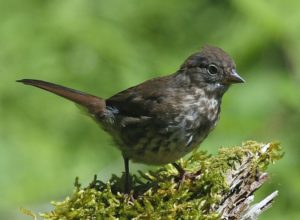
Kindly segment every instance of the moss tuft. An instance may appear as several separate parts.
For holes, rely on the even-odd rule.
[[[179,162],[183,168],[194,175],[186,178],[181,182],[178,177],[178,171],[171,165],[167,165],[154,171],[150,171],[145,173],[140,171],[137,175],[131,176],[133,188],[131,195],[122,194],[123,178],[113,175],[109,182],[105,183],[99,180],[95,177],[88,187],[84,188],[76,180],[74,193],[61,202],[52,202],[55,207],[53,211],[40,214],[43,218],[52,220],[63,219],[138,219],[219,219],[220,217],[216,210],[223,196],[229,189],[226,179],[226,172],[239,164],[247,154],[260,155],[257,159],[251,160],[251,169],[254,172],[265,170],[269,164],[274,162],[282,157],[282,153],[278,143],[271,143],[266,150],[262,148],[263,144],[252,141],[244,142],[241,147],[225,148],[221,148],[216,156],[209,155],[202,151],[193,153],[187,160],[180,160]]]

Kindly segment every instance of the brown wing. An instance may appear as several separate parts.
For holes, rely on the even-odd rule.
[[[178,94],[176,92],[178,89],[169,78],[173,75],[164,77],[153,79],[136,86],[128,89],[117,94],[106,100],[107,109],[108,108],[114,109],[114,123],[112,125],[117,127],[117,132],[119,136],[120,144],[127,146],[134,146],[139,143],[143,139],[152,138],[161,134],[167,137],[173,133],[174,129],[178,129],[178,124],[174,120],[177,116],[178,112],[176,103],[174,103],[174,99],[178,98]]]
[[[175,107],[173,102],[171,104],[169,97],[176,95],[173,91],[174,89],[169,79],[172,75],[170,76],[162,77],[149,80],[139,85],[132,87],[117,94],[113,96],[106,100],[106,105],[114,108],[118,109],[120,115],[131,117],[139,117],[144,116],[151,117],[160,118],[159,113],[165,116],[172,113]]]

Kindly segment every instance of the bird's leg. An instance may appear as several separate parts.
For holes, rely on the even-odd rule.
[[[177,169],[177,170],[179,174],[179,177],[181,183],[184,179],[187,173],[180,165],[175,162],[171,164]]]
[[[129,170],[129,159],[125,157],[122,158],[124,158],[125,172],[125,177],[124,190],[125,194],[129,194],[130,192],[130,187],[131,189],[130,185]]]

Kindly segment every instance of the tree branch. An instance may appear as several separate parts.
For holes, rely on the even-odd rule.
[[[272,202],[279,192],[274,192],[257,204],[251,205],[254,199],[253,193],[261,187],[268,179],[268,175],[265,171],[269,164],[283,157],[278,143],[263,144],[251,141],[245,143],[240,147],[222,148],[217,155],[211,156],[204,152],[195,153],[186,160],[179,160],[180,165],[189,173],[183,181],[179,181],[177,169],[170,165],[165,166],[155,171],[150,171],[146,173],[140,171],[138,175],[132,176],[133,190],[130,195],[122,194],[124,177],[113,176],[108,183],[102,182],[95,177],[91,184],[83,189],[77,181],[74,193],[63,201],[53,203],[55,207],[53,211],[40,214],[46,219],[159,219],[233,219],[254,220],[264,211],[271,207]]]

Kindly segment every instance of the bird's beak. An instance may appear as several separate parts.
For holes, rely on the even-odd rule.
[[[225,82],[227,84],[240,83],[244,83],[245,81],[236,71],[235,69],[232,69],[231,73],[226,77]]]

